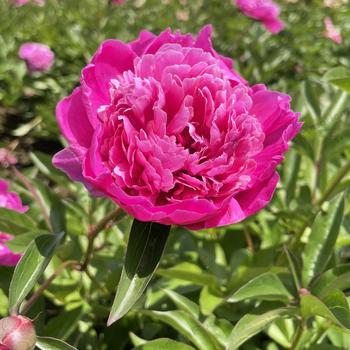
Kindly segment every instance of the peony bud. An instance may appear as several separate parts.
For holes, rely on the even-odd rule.
[[[12,316],[0,320],[0,350],[29,350],[34,349],[36,341],[36,335],[34,326],[31,320],[25,317],[21,316]]]

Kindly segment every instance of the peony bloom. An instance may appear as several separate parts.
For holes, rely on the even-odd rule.
[[[327,17],[324,21],[325,29],[324,33],[323,31],[323,36],[330,39],[338,44],[341,44],[342,42],[342,37],[340,31],[339,31],[335,28],[333,23],[331,19]]]
[[[290,110],[290,96],[281,93],[267,90],[264,85],[249,86],[247,82],[233,70],[231,59],[219,55],[213,48],[211,42],[211,26],[204,27],[195,40],[190,34],[183,35],[166,30],[157,36],[147,31],[142,32],[137,40],[127,44],[117,40],[107,40],[101,45],[89,64],[82,70],[81,85],[59,103],[56,110],[60,129],[71,145],[54,156],[54,165],[68,174],[71,179],[83,182],[91,191],[109,197],[130,214],[139,220],[186,226],[191,229],[201,229],[235,223],[257,212],[270,201],[279,178],[276,169],[288,147],[288,142],[299,132],[298,114]]]
[[[13,165],[17,163],[17,159],[8,149],[4,148],[0,148],[0,165],[7,167],[10,165]]]
[[[0,350],[29,350],[34,349],[36,341],[36,335],[34,326],[31,320],[25,317],[21,316],[11,316],[0,320]]]
[[[279,6],[271,0],[235,0],[236,5],[245,15],[261,22],[271,33],[276,34],[283,30],[284,26],[283,22],[279,19],[279,15],[280,11]]]
[[[8,191],[8,184],[5,180],[0,180],[0,207],[8,208],[21,213],[25,212],[27,209],[27,207],[23,206],[20,198],[16,193]],[[21,257],[21,254],[16,254],[10,251],[10,250],[4,243],[12,238],[10,234],[0,232],[0,266],[15,266]]]
[[[19,57],[25,61],[29,70],[29,71],[33,72],[38,71],[46,71],[50,69],[54,62],[54,54],[49,47],[43,44],[37,43],[26,43],[21,45],[19,52]]]
[[[28,3],[29,2],[31,1],[29,0],[14,0],[15,5],[18,7],[22,6]],[[40,6],[44,6],[45,4],[45,0],[34,0],[32,1],[35,5]]]

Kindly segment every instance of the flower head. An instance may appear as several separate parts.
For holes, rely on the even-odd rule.
[[[280,11],[279,6],[271,0],[235,0],[236,5],[245,15],[261,22],[271,33],[276,34],[283,30],[284,26],[283,22],[279,19],[279,15]]]
[[[43,44],[37,43],[26,43],[21,45],[19,52],[19,57],[25,61],[28,67],[29,71],[33,72],[38,71],[46,71],[50,69],[54,62],[54,54],[49,47]]]
[[[0,148],[0,165],[2,165],[6,167],[10,165],[13,165],[17,163],[17,159],[8,149],[4,148]]]
[[[0,320],[0,350],[29,350],[34,349],[36,341],[36,335],[34,326],[31,320],[25,317],[21,316],[11,316]]]
[[[16,193],[8,191],[8,184],[5,180],[0,180],[0,207],[10,209],[22,213],[26,211],[27,207],[23,206],[20,198]],[[21,257],[20,254],[13,253],[5,244],[5,242],[13,238],[10,234],[0,232],[0,265],[5,266],[15,266]]]
[[[235,223],[258,211],[270,201],[278,180],[275,168],[282,160],[289,141],[297,134],[301,125],[298,121],[298,114],[290,110],[290,97],[281,93],[267,90],[263,85],[250,86],[233,68],[231,60],[218,54],[213,48],[211,42],[211,26],[206,26],[195,39],[189,34],[184,35],[167,30],[157,36],[147,31],[142,32],[137,40],[127,44],[117,40],[108,40],[103,43],[88,65],[82,71],[81,86],[58,104],[56,112],[62,132],[71,145],[54,156],[54,164],[69,175],[71,179],[83,182],[92,192],[109,197],[129,213],[139,220],[186,226],[192,229],[199,229]]]
[[[342,37],[340,31],[336,29],[331,19],[327,17],[324,21],[325,29],[323,36],[330,39],[338,44],[341,44],[342,42]]]
[[[29,0],[14,0],[15,5],[18,7],[22,6],[28,3],[29,2],[31,1]],[[44,6],[45,4],[45,0],[33,0],[33,3],[38,6]]]

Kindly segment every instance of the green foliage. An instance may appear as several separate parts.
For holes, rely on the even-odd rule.
[[[295,3],[280,1],[286,30],[275,36],[269,34],[257,23],[239,13],[229,0],[199,0],[185,1],[129,0],[122,6],[109,6],[107,0],[48,0],[44,8],[31,5],[15,8],[6,1],[0,1],[0,147],[11,147],[18,158],[22,178],[10,168],[0,167],[0,178],[7,178],[29,208],[26,215],[0,208],[0,231],[14,234],[14,239],[6,243],[9,248],[24,255],[16,268],[0,266],[0,317],[5,317],[10,310],[23,312],[36,321],[39,349],[68,349],[223,350],[242,349],[345,350],[350,348],[350,315],[348,301],[350,286],[350,219],[348,190],[350,183],[350,62],[348,41],[339,46],[322,36],[324,17],[330,16],[347,39],[350,35],[350,8],[347,4],[334,8],[325,8],[321,0],[300,0]],[[132,41],[144,27],[158,33],[166,27],[196,33],[206,23],[213,23],[216,51],[234,58],[235,66],[250,83],[266,83],[269,88],[284,91],[293,97],[294,109],[300,111],[304,125],[278,170],[282,178],[270,205],[261,212],[236,225],[196,232],[177,227],[168,227],[135,222],[130,217],[116,213],[115,204],[106,199],[91,197],[82,185],[71,181],[51,165],[52,155],[62,147],[53,109],[59,99],[72,91],[79,80],[80,73],[101,41],[110,38]],[[55,51],[56,59],[53,69],[46,73],[29,74],[18,56],[19,45],[27,41],[45,42]]]

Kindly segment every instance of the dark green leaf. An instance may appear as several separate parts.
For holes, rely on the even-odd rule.
[[[190,341],[200,350],[218,350],[223,348],[216,339],[204,328],[202,324],[198,321],[190,314],[184,311],[167,311],[163,312],[157,311],[148,311],[146,310],[142,313],[151,317],[156,320],[167,324],[176,330],[180,333]]]
[[[117,292],[115,298],[108,321],[108,325],[110,325],[125,315],[139,299],[143,293],[151,279],[161,259],[170,230],[170,226],[163,225],[155,223],[145,223],[134,219],[129,238],[125,261]]]
[[[0,231],[6,232],[15,235],[26,233],[37,230],[35,222],[26,214],[17,212],[6,208],[0,208]]]
[[[349,93],[350,93],[350,71],[348,68],[344,67],[338,67],[332,69],[326,73],[323,77],[324,80],[336,86]]]
[[[312,226],[312,231],[304,250],[303,255],[303,262],[304,264],[302,274],[303,287],[307,287],[313,277],[323,272],[327,265],[332,254],[334,246],[338,236],[343,216],[344,208],[344,195],[339,195],[329,203],[329,207],[326,213],[323,212],[318,214]]]
[[[137,346],[134,350],[195,350],[194,348],[186,344],[181,343],[170,339],[162,338],[163,339],[159,339],[151,341],[141,345]]]
[[[191,314],[193,317],[198,318],[199,316],[199,306],[195,303],[189,299],[173,291],[169,290],[164,290],[164,291],[167,295],[174,303],[177,307],[178,309],[183,310]]]
[[[37,340],[36,345],[39,349],[44,350],[77,350],[76,348],[61,340],[53,338],[47,337],[37,337]]]
[[[49,263],[53,255],[56,248],[60,243],[65,233],[59,233],[61,234],[54,235],[48,234],[40,236],[31,242],[20,261],[16,266],[13,277],[11,281],[9,295],[9,306],[12,311],[16,311],[22,302],[34,286],[38,279],[44,271]]]
[[[228,345],[225,350],[234,350],[244,343],[249,339],[266,328],[270,324],[276,320],[282,317],[287,316],[292,316],[296,314],[296,309],[286,307],[272,310],[261,314],[247,314],[241,318],[235,326],[230,336]]]
[[[228,302],[236,302],[247,299],[277,300],[286,301],[292,297],[277,275],[270,272],[267,272],[256,277],[240,288],[228,299]]]

